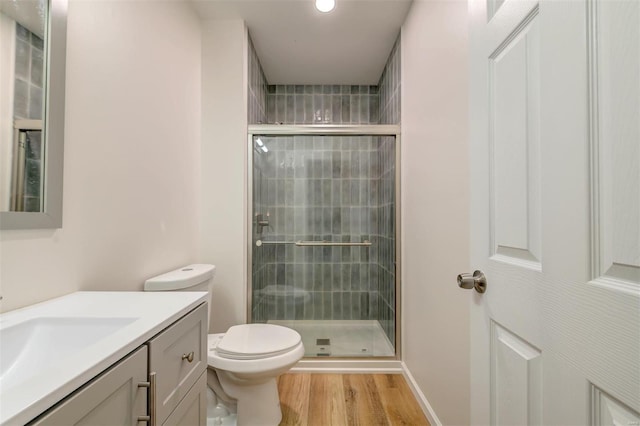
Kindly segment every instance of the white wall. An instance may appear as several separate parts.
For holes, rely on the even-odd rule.
[[[469,425],[469,294],[456,286],[456,274],[469,271],[469,194],[467,100],[467,6],[465,1],[439,1],[415,0],[402,29],[402,166],[403,346],[403,359],[442,424]]]
[[[186,2],[94,1],[70,0],[68,24],[63,228],[57,230],[1,231],[1,310],[6,311],[78,290],[140,290],[146,278],[197,260],[199,192],[201,33],[199,20]]]
[[[211,332],[225,332],[230,326],[246,322],[246,226],[247,126],[247,30],[242,20],[212,20],[203,22],[202,59],[203,72],[202,93],[202,148],[201,153],[202,183],[201,192],[202,206],[200,246],[202,262],[215,264],[217,268],[214,284],[211,319]]]

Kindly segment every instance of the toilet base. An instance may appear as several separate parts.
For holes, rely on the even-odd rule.
[[[282,416],[277,385],[277,381],[275,377],[257,383],[248,381],[234,377],[232,373],[217,370],[216,372],[222,386],[226,394],[236,399],[237,403],[237,426],[276,426],[280,423]]]

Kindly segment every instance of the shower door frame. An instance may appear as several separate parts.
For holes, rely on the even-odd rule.
[[[253,136],[260,136],[391,136],[395,137],[395,263],[395,280],[394,284],[395,296],[395,312],[394,325],[395,329],[394,356],[350,357],[330,357],[322,360],[401,360],[401,277],[401,189],[400,182],[401,172],[400,125],[328,125],[324,124],[316,125],[292,125],[258,124],[248,126],[247,153],[247,216],[246,220],[247,232],[247,306],[246,317],[247,323],[251,323],[252,317],[253,285],[252,255],[253,251],[253,156]],[[316,359],[316,357],[305,357],[304,359]]]

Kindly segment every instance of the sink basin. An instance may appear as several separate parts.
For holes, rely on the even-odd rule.
[[[56,363],[67,358],[92,345],[137,320],[138,318],[50,317],[38,317],[4,328],[0,329],[0,387],[3,391],[56,366]]]

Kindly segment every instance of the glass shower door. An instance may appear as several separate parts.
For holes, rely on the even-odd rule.
[[[395,211],[396,145],[394,136],[331,136],[302,135],[252,135],[252,160],[251,321],[284,325],[299,331],[303,338],[307,356],[362,357],[395,355],[396,282],[395,275]]]

